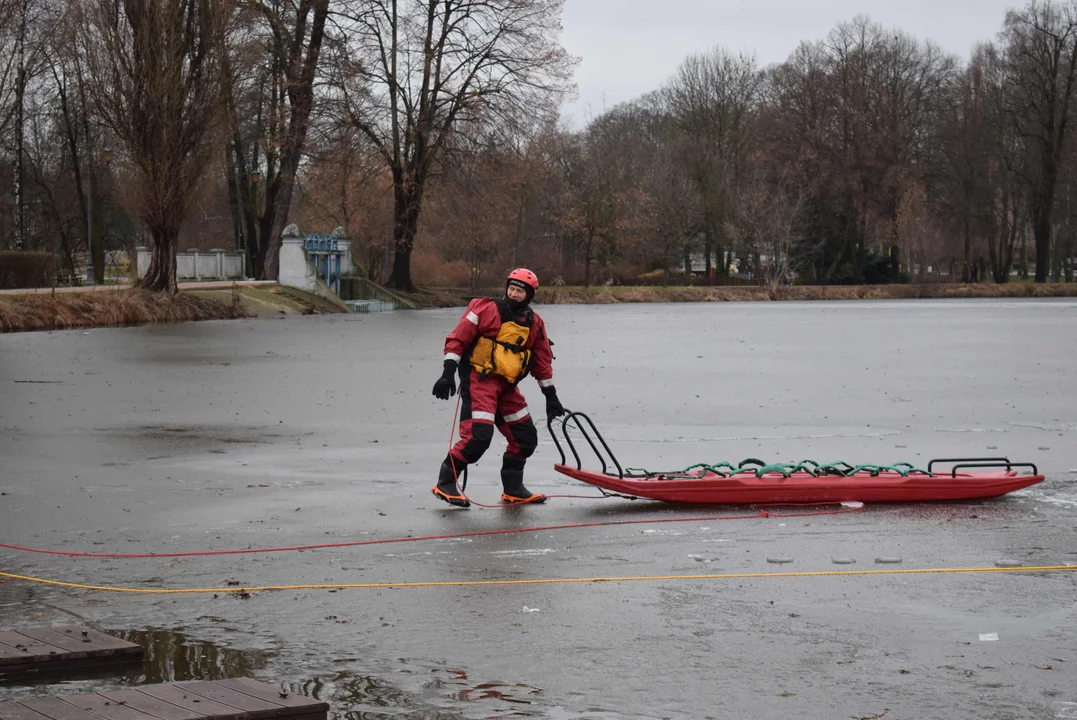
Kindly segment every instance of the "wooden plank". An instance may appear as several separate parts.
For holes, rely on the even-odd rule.
[[[259,720],[294,715],[295,711],[275,702],[260,698],[218,685],[210,681],[198,681],[185,683],[177,683],[177,686],[188,692],[241,710],[247,713],[251,720]]]
[[[106,720],[157,720],[153,715],[148,715],[126,705],[116,702],[96,693],[84,693],[80,694],[60,696],[62,700]]]
[[[26,643],[28,638],[33,638],[40,642],[56,646],[56,636],[52,633],[60,633],[60,637],[73,639],[79,642],[78,646],[72,648],[81,651],[114,651],[137,650],[140,646],[134,643],[82,626],[61,626],[48,628],[37,627],[20,629],[8,631],[0,631],[0,644],[11,646],[16,646]],[[60,644],[60,649],[68,646]]]
[[[46,696],[42,697],[26,698],[18,700],[21,704],[53,720],[101,720],[95,716],[84,710],[65,702],[59,698]]]
[[[24,650],[19,649],[4,644],[0,644],[0,666],[28,663],[33,661],[34,656]]]
[[[159,720],[197,720],[203,717],[203,713],[188,710],[150,696],[137,690],[114,690],[116,691],[100,692],[98,694],[110,701],[127,706],[142,713],[153,716]]]
[[[136,662],[141,659],[144,651],[139,645],[82,626],[34,627],[0,632],[0,682],[47,674],[73,673],[98,670],[105,664],[115,664],[121,662]]]
[[[137,654],[141,655],[143,651],[140,645],[114,636],[85,627],[76,627],[71,629],[73,633],[91,641],[94,650],[111,651],[113,655],[128,654]]]
[[[31,656],[26,662],[42,662],[51,660],[65,653],[64,649],[51,644],[34,639],[15,631],[0,632],[0,644],[27,652]],[[1,663],[5,665],[14,663]]]
[[[7,684],[13,682],[48,678],[67,679],[106,675],[114,675],[132,671],[141,667],[141,663],[137,658],[121,657],[96,658],[68,660],[62,659],[52,661],[0,666],[0,684]]]
[[[67,628],[31,628],[17,629],[16,633],[40,642],[49,644],[84,657],[91,655],[97,657],[113,655],[120,651],[128,652],[140,646],[116,638],[92,631],[87,628]]]
[[[46,717],[22,705],[16,701],[0,702],[0,720],[48,720]]]
[[[330,704],[309,697],[292,693],[287,693],[281,698],[281,691],[274,687],[248,678],[242,677],[215,681],[216,684],[225,687],[259,698],[280,704],[290,708],[312,713],[323,712],[328,712]]]
[[[53,655],[65,657],[69,659],[84,658],[88,657],[90,653],[85,644],[69,636],[51,630],[47,628],[27,628],[14,631],[25,638],[28,647],[34,642],[51,646],[60,650]]]
[[[326,720],[329,707],[328,703],[292,693],[282,693],[274,687],[245,677],[220,681],[202,681],[149,685],[137,688],[60,696],[45,696],[0,703],[0,720],[267,720],[278,718],[293,720]]]
[[[211,716],[216,720],[249,720],[247,714],[243,710],[189,693],[181,687],[175,685],[166,684],[162,685],[152,685],[140,687],[138,691],[158,699],[189,710],[197,712],[204,716]]]

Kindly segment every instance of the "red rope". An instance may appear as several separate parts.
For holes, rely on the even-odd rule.
[[[610,521],[477,531],[439,535],[391,538],[385,539],[277,547],[195,551],[170,553],[91,553],[42,549],[4,543],[0,543],[0,548],[25,552],[72,557],[121,559],[138,558],[165,558],[285,552],[363,546],[383,544],[437,540],[593,527],[682,522],[704,522],[743,519],[772,518],[778,519],[842,514],[859,511],[860,507],[843,507],[836,510],[778,514],[759,509],[756,514],[628,520]]]

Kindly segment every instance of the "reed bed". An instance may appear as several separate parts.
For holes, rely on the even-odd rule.
[[[40,331],[95,327],[125,326],[216,319],[234,319],[248,316],[236,303],[230,305],[214,300],[196,297],[182,293],[175,295],[131,289],[113,291],[15,295],[0,295],[0,332]]]
[[[669,286],[648,286],[540,287],[536,297],[537,304],[604,304],[627,303],[703,302],[860,300],[952,298],[1018,298],[1077,297],[1077,283],[1039,284],[1028,283],[998,284],[987,283],[969,284],[933,284],[920,284],[837,286],[713,286],[709,287]],[[421,307],[452,307],[466,304],[467,299],[474,296],[492,297],[501,293],[500,288],[468,289],[437,288],[410,295]]]

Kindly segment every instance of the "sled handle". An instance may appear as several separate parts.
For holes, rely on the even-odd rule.
[[[1001,467],[1000,463],[988,462],[980,463],[965,463],[953,465],[951,477],[956,477],[957,470],[963,468],[984,468]],[[1032,463],[1011,463],[1007,461],[1006,466],[1007,470],[1023,467],[1031,468],[1033,476],[1039,475],[1038,470],[1036,465]]]
[[[566,410],[566,414],[561,424],[562,433],[566,443],[571,451],[578,470],[582,470],[582,460],[568,432],[568,421],[573,421],[601,463],[603,474],[610,474],[605,457],[607,455],[612,463],[617,469],[617,478],[624,478],[624,471],[612,451],[592,420],[585,413]],[[562,465],[567,464],[567,458],[553,428],[553,418],[547,417],[547,426],[561,457]],[[604,450],[605,455],[599,450],[588,431],[580,422],[580,417],[585,420]]]
[[[927,469],[929,473],[933,473],[933,465],[936,463],[952,463],[989,462],[996,463],[996,467],[1000,466],[999,464],[1005,465],[1009,470],[1010,462],[1007,457],[963,457],[959,458],[939,458],[929,461]]]

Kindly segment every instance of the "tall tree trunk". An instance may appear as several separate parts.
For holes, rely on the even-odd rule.
[[[989,223],[987,231],[988,257],[991,268],[992,276],[996,283],[1001,284],[1006,282],[1003,272],[1002,256],[1004,247],[1003,236],[995,223]],[[969,221],[965,219],[966,227]],[[966,235],[966,244],[969,238]]]
[[[704,231],[703,253],[704,257],[704,283],[709,285],[712,281],[712,249],[713,238],[709,221]]]
[[[1049,205],[1041,202],[1041,207],[1037,209],[1033,222],[1033,231],[1036,263],[1035,282],[1044,284],[1047,280],[1050,261],[1051,213]]]
[[[1073,282],[1075,246],[1075,235],[1071,224],[1066,243],[1066,251],[1064,261],[1064,276],[1066,282]]]
[[[236,251],[242,250],[244,246],[242,215],[238,192],[235,161],[230,144],[225,143],[224,151],[227,181],[226,179],[230,217],[232,222],[233,244]]]
[[[962,282],[966,283],[969,282],[970,259],[971,253],[971,233],[970,224],[967,215],[963,219],[963,252],[962,275]],[[994,233],[989,233],[989,254],[994,265],[995,251],[995,242]]]
[[[272,212],[267,208],[267,217],[263,218],[263,232],[264,262],[262,279],[277,279],[279,268],[279,254],[282,242],[282,234],[287,222],[301,147],[301,145],[282,157],[280,169],[277,179],[279,183],[275,192]],[[306,128],[302,132],[305,143]]]
[[[226,43],[221,52],[223,90],[229,125],[234,142],[226,142],[224,147],[230,215],[232,220],[235,250],[240,251],[246,250],[249,257],[249,244],[245,239],[244,227],[246,198],[241,197],[239,185],[249,186],[250,179],[242,159],[242,147],[239,135],[238,118],[234,88],[234,79],[231,67],[229,50]],[[246,262],[243,269],[244,276],[247,271]]]
[[[1007,230],[1007,237],[1004,256],[1003,273],[1006,283],[1008,281],[1012,267],[1015,250],[1017,246],[1018,236],[1021,226],[1019,219],[1020,215],[1018,211],[1019,205],[1019,199],[1015,199],[1014,210],[1012,221]]]
[[[237,183],[238,207],[241,217],[246,262],[245,273],[251,277],[262,277],[262,265],[259,253],[262,244],[258,235],[257,213],[254,204],[254,190],[243,149],[242,139],[237,128],[233,133],[232,150],[235,159]]]
[[[17,67],[16,71],[15,148],[15,166],[13,180],[15,218],[14,223],[15,236],[14,247],[16,251],[21,251],[24,246],[25,237],[24,188],[24,114],[26,79],[25,56],[25,48],[27,0],[21,0],[19,26],[16,38],[16,57]]]
[[[1019,275],[1022,279],[1027,280],[1029,276],[1028,271],[1029,260],[1028,255],[1028,246],[1027,229],[1026,232],[1022,232],[1020,236],[1019,253],[1020,261],[1020,271]]]
[[[395,171],[394,176],[394,246],[392,270],[387,283],[389,287],[408,292],[415,290],[410,271],[410,261],[418,226],[422,197],[422,186],[405,175],[403,171]]]
[[[106,253],[104,239],[104,230],[108,224],[101,209],[99,200],[102,196],[102,190],[99,176],[94,173],[92,153],[89,158],[89,172],[92,178],[92,185],[90,189],[90,201],[94,210],[93,215],[93,233],[94,241],[92,251],[94,275],[94,282],[99,285],[104,283],[105,275],[105,263]]]
[[[178,245],[178,232],[173,229],[154,229],[151,234],[151,241],[153,245],[150,265],[148,271],[139,281],[136,286],[150,291],[176,294],[178,290],[176,275],[176,253]]]
[[[280,162],[275,175],[270,176],[271,165],[268,156],[265,180],[265,209],[258,221],[257,247],[250,252],[255,276],[265,280],[276,280],[279,272],[279,255],[282,233],[287,224],[297,171],[307,139],[314,96],[313,87],[329,9],[329,0],[303,0],[296,9],[296,24],[288,38],[276,37],[278,43],[274,47],[274,72],[278,74],[279,82],[271,92],[274,98],[273,107],[283,107],[287,97],[286,121],[281,111],[280,127],[273,130],[271,121],[271,134],[280,138]],[[272,28],[279,29],[280,19],[268,5],[258,4]],[[308,19],[311,34],[306,37]],[[237,143],[237,159],[242,154]],[[274,110],[270,110],[270,118],[275,118]],[[255,244],[253,237],[248,236],[251,245]],[[240,162],[239,173],[243,170]]]
[[[72,167],[76,193],[83,216],[83,227],[88,227],[86,196],[82,180],[77,138],[78,132],[76,121],[73,116],[68,98],[66,83],[62,82],[54,68],[53,75],[58,91],[58,97],[61,111],[64,122],[63,131],[72,159]],[[73,255],[66,238],[68,233],[62,233],[64,260],[68,268],[68,272],[73,276],[75,272]]]
[[[252,180],[245,152],[239,124],[230,54],[226,45],[222,51],[222,73],[224,81],[223,89],[231,134],[231,140],[226,147],[226,164],[229,175],[229,196],[235,228],[237,249],[244,250],[244,263],[243,274],[248,277],[262,277],[262,263],[259,255],[260,243],[257,234],[256,210],[253,204]]]
[[[589,229],[585,245],[585,266],[584,287],[590,287],[591,283],[591,274],[592,250],[595,236],[593,230]]]

